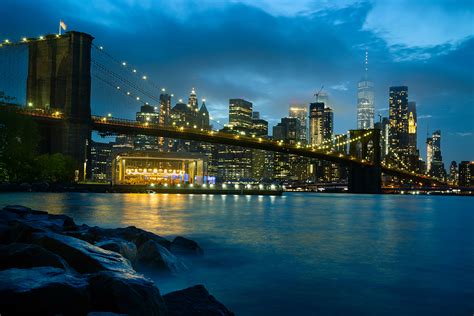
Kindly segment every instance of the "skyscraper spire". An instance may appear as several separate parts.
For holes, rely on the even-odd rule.
[[[368,77],[368,48],[366,48],[365,53],[365,78],[367,81]]]

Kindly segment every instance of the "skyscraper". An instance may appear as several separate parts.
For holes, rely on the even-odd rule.
[[[334,122],[334,115],[333,111],[330,107],[326,106],[324,109],[323,126],[323,141],[327,142],[330,141],[333,136]]]
[[[474,185],[474,161],[462,161],[459,163],[458,180],[458,185],[464,187],[473,187]]]
[[[416,102],[410,101],[412,102],[408,102],[408,150],[410,155],[413,155],[418,156],[417,143],[417,121]]]
[[[159,119],[160,114],[156,112],[153,106],[145,104],[146,105],[141,106],[140,111],[136,113],[136,120],[141,123],[146,124],[159,124]],[[159,142],[158,137],[143,135],[137,135],[134,140],[134,148],[137,150],[159,150]]]
[[[199,110],[197,118],[197,128],[206,130],[210,130],[211,129],[210,122],[209,113],[208,111],[205,102],[207,101],[204,99],[202,99],[202,104],[200,109]]]
[[[358,82],[357,103],[357,129],[372,129],[374,125],[375,101],[373,87],[373,82],[369,80],[368,73],[368,52],[366,49],[365,56],[365,67],[364,78]]]
[[[252,126],[252,103],[243,99],[229,99],[229,124],[234,129],[247,132],[251,130]]]
[[[274,178],[284,181],[293,180],[306,180],[308,171],[308,160],[309,159],[292,154],[287,154],[278,152],[274,152]],[[291,144],[295,145],[302,142],[299,139],[301,126],[301,122],[299,118],[295,117],[288,117],[280,119],[282,121],[273,127],[273,138],[276,140],[282,140],[287,144]]]
[[[426,142],[427,146],[426,153],[427,151],[427,172],[432,176],[440,178],[445,178],[446,173],[442,159],[441,148],[441,132],[442,131],[438,130],[433,133],[431,137],[428,137]]]
[[[308,107],[304,104],[292,104],[289,108],[289,117],[296,118],[298,118],[300,122],[301,127],[299,133],[298,139],[304,144],[308,143],[307,142],[307,135],[308,131],[307,127]]]
[[[396,154],[400,157],[404,157],[408,152],[409,143],[408,130],[408,87],[404,86],[398,86],[396,87],[390,87],[389,94],[389,114],[390,126],[389,141],[390,151]]]
[[[309,123],[309,138],[311,146],[319,146],[323,142],[324,136],[323,128],[324,114],[324,103],[319,102],[315,102],[310,104]]]
[[[162,89],[162,93],[160,95],[159,99],[160,99],[159,120],[159,124],[163,126],[169,126],[171,123],[171,95],[165,93],[165,89]]]

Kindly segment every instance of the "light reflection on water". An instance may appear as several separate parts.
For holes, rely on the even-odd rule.
[[[474,307],[474,215],[472,208],[472,199],[460,197],[339,195],[311,194],[286,194],[282,197],[252,196],[146,194],[91,194],[71,193],[63,194],[20,193],[0,195],[0,205],[21,204],[55,213],[62,213],[73,216],[77,222],[110,227],[134,225],[164,236],[182,235],[197,240],[207,253],[203,259],[188,262],[192,272],[173,278],[156,280],[163,293],[202,282],[219,299],[240,315],[338,314],[411,315],[427,314],[438,315],[472,314]]]

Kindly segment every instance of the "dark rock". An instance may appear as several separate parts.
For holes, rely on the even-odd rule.
[[[171,244],[170,248],[172,252],[176,254],[195,255],[203,255],[203,251],[201,247],[194,241],[180,236],[177,236],[171,243]]]
[[[37,245],[20,243],[12,243],[7,245],[0,245],[0,270],[15,268],[26,268],[46,266],[54,267],[64,269],[66,268],[65,262],[57,255]]]
[[[146,242],[152,240],[164,247],[168,249],[170,245],[170,241],[164,238],[150,232],[137,228],[134,226],[128,226],[130,227],[122,228],[110,229],[108,230],[111,234],[123,239],[133,242],[138,248]]]
[[[167,307],[169,316],[186,316],[190,315],[197,316],[230,316],[235,314],[228,310],[223,304],[218,301],[211,295],[209,293],[203,285],[197,285],[185,289],[169,293],[163,296]]]
[[[187,269],[185,265],[174,255],[167,250],[167,249],[151,239],[139,247],[136,259],[136,266],[139,268],[152,268],[161,272],[174,273],[182,271]]]
[[[90,273],[107,270],[125,273],[135,273],[130,264],[130,262],[119,254],[101,248],[90,244],[82,240],[68,236],[52,233],[36,233],[33,238],[33,242],[61,256],[72,268],[81,273]]]
[[[3,208],[4,211],[6,211],[18,214],[19,215],[33,214],[38,215],[44,215],[48,214],[47,212],[43,211],[33,210],[30,208],[24,206],[18,205],[8,205]]]
[[[57,314],[76,315],[85,315],[89,310],[89,297],[87,293],[87,282],[83,279],[77,278],[66,273],[61,269],[50,267],[37,267],[29,269],[11,269],[0,271],[0,299],[1,313],[7,315],[53,315]]]
[[[166,315],[166,307],[158,289],[154,285],[152,281],[137,274],[118,273],[109,271],[103,271],[90,276],[89,281],[89,290],[92,300],[92,309],[95,311],[106,311],[116,313],[122,313],[132,315]]]
[[[9,222],[9,230],[7,240],[8,243],[15,242],[25,242],[30,243],[34,234],[40,232],[46,231],[42,228],[37,227],[31,224],[24,221],[18,220],[14,220]]]
[[[137,249],[136,245],[132,242],[127,241],[119,239],[110,239],[112,240],[108,240],[102,241],[97,243],[96,246],[100,247],[100,248],[115,252],[120,254],[124,257],[131,261],[134,261],[136,257],[137,253]]]

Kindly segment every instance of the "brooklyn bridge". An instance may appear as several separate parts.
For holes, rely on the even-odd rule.
[[[40,150],[45,153],[53,153],[58,152],[69,155],[77,161],[81,173],[89,175],[88,166],[85,162],[89,160],[91,135],[93,131],[111,135],[144,135],[228,145],[291,154],[314,159],[333,162],[348,167],[348,190],[354,193],[380,193],[382,184],[382,174],[408,180],[421,185],[432,186],[443,184],[440,180],[405,168],[401,168],[386,164],[381,160],[380,143],[380,130],[349,130],[350,138],[347,142],[349,149],[348,153],[335,151],[325,146],[316,147],[307,145],[291,144],[251,135],[233,134],[221,131],[200,129],[193,126],[185,127],[134,121],[107,115],[96,115],[91,100],[91,76],[91,66],[101,69],[101,76],[96,77],[118,93],[131,94],[120,90],[120,86],[116,86],[107,77],[118,77],[117,73],[108,69],[102,64],[91,57],[93,50],[102,51],[102,47],[93,45],[94,38],[88,34],[74,31],[61,35],[50,35],[38,38],[25,38],[18,42],[7,41],[1,44],[3,49],[11,48],[14,53],[18,49],[25,49],[28,55],[25,103],[18,105],[4,105],[0,107],[1,111],[14,111],[34,119],[39,126],[43,141]],[[143,93],[148,93],[127,79],[121,79]],[[137,95],[136,100],[141,100]]]

